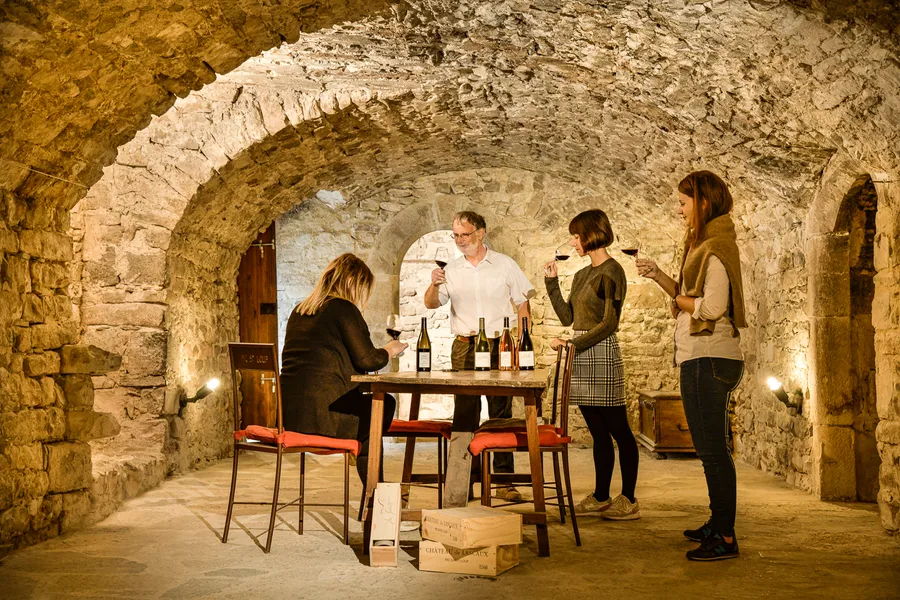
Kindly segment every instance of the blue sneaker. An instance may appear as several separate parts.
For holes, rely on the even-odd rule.
[[[701,542],[712,534],[713,532],[710,526],[710,522],[708,521],[697,529],[688,529],[683,532],[684,537],[691,541],[697,542]]]
[[[739,550],[736,536],[733,537],[733,542],[729,544],[724,539],[719,533],[713,533],[702,542],[698,548],[687,552],[686,556],[689,560],[700,561],[714,561],[730,559],[739,557]]]

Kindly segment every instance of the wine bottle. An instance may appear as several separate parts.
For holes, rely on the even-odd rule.
[[[509,371],[514,369],[513,356],[514,350],[512,337],[510,333],[508,317],[504,317],[504,328],[499,343],[499,369],[502,371]]]
[[[519,370],[534,370],[535,366],[534,350],[528,329],[528,318],[522,318],[522,333],[520,342],[518,355],[519,359]]]
[[[487,337],[485,333],[485,320],[482,316],[479,320],[479,331],[476,339],[475,348],[475,371],[490,371],[490,345]]]
[[[427,330],[427,318],[422,316],[421,323],[421,329],[417,344],[417,371],[431,371],[431,345]]]

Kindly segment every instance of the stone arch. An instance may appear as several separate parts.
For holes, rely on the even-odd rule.
[[[861,431],[860,419],[865,417],[866,409],[856,382],[868,380],[868,373],[860,373],[859,369],[875,369],[875,378],[865,385],[876,400],[869,420],[890,417],[888,407],[896,403],[896,393],[876,384],[890,374],[883,373],[892,360],[890,346],[875,345],[875,337],[889,337],[897,334],[898,324],[883,316],[891,311],[891,290],[897,282],[884,277],[892,268],[885,251],[897,231],[880,229],[897,217],[888,196],[894,185],[886,175],[872,171],[846,155],[837,154],[826,168],[811,207],[807,227],[810,333],[809,360],[810,417],[812,424],[815,492],[824,499],[874,500],[873,485],[876,490],[879,483],[871,472],[875,441]],[[857,260],[861,245],[874,255],[867,259],[867,273],[854,273],[853,263]],[[869,223],[857,221],[867,213],[861,204],[877,204],[878,212],[869,215]],[[881,460],[890,459],[889,444],[883,444]],[[860,325],[860,319],[867,311],[872,325]],[[882,257],[874,258],[879,240],[882,245]],[[875,230],[867,241],[865,229],[874,226]],[[860,284],[874,289],[859,291]],[[858,358],[870,352],[874,355],[864,359]],[[879,307],[879,300],[888,306]]]

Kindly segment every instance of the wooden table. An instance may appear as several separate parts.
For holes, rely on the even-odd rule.
[[[549,542],[547,530],[543,480],[542,459],[540,450],[537,418],[540,406],[541,393],[546,386],[547,371],[543,370],[529,371],[464,371],[400,372],[353,376],[352,381],[360,384],[360,391],[373,393],[368,472],[369,476],[360,510],[366,534],[371,530],[371,512],[368,508],[372,499],[382,458],[381,451],[384,393],[485,395],[490,396],[522,396],[525,402],[525,415],[534,503],[534,513],[524,515],[526,523],[537,525],[538,556],[549,556]],[[421,511],[404,510],[403,520],[421,520]]]

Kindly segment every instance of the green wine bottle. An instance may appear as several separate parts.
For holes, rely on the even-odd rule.
[[[490,344],[485,333],[485,320],[483,317],[479,319],[479,331],[476,339],[475,348],[475,371],[490,371]]]
[[[427,330],[427,318],[422,316],[421,323],[421,329],[417,344],[417,371],[431,371],[431,345]]]

